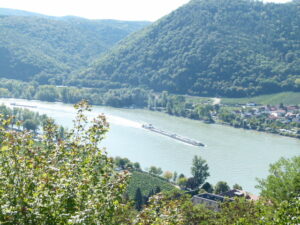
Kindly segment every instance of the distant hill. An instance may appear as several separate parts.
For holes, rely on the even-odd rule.
[[[88,65],[92,61],[108,50],[123,38],[149,24],[149,22],[138,22],[107,20],[91,20],[75,17],[68,17],[54,18],[27,12],[4,9],[0,9],[0,18],[0,77],[5,78],[22,80],[26,81],[35,80],[43,84],[61,84],[68,75],[81,68]]]
[[[159,91],[166,90],[173,93],[194,95],[223,96],[235,97],[274,93],[284,91],[300,91],[300,1],[283,4],[265,3],[249,0],[192,0],[187,4],[156,22],[150,26],[128,37],[111,51],[104,55],[91,67],[68,82],[74,85],[78,84],[93,87],[111,82],[133,86],[139,86]]]
[[[11,16],[32,16],[48,18],[51,16],[47,16],[42,14],[31,12],[26,11],[22,10],[13,9],[5,8],[0,8],[0,15]]]

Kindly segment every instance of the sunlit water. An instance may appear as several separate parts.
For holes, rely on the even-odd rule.
[[[95,106],[90,116],[95,116],[103,112],[107,117],[110,124],[110,130],[102,144],[106,147],[109,155],[127,157],[132,161],[140,162],[143,168],[148,168],[153,165],[161,167],[164,170],[175,171],[189,175],[194,155],[198,155],[208,161],[211,176],[208,181],[214,183],[221,180],[226,181],[230,185],[237,183],[241,185],[245,190],[255,193],[259,192],[255,187],[256,183],[256,177],[261,178],[266,177],[268,173],[269,164],[275,162],[281,157],[290,157],[299,155],[300,151],[300,140],[291,138],[258,132],[245,130],[224,126],[212,124],[205,124],[201,122],[182,118],[174,117],[161,113],[144,110],[130,109],[119,109],[108,107],[101,107]],[[37,108],[28,108],[31,110],[46,114],[55,119],[57,123],[70,128],[75,115],[75,111],[71,105],[60,103],[53,103],[15,99],[0,99],[1,102],[11,107],[10,103],[13,103],[37,106]],[[198,147],[192,146],[141,128],[142,123],[150,123],[159,128],[171,132],[200,141],[206,145],[206,147]]]

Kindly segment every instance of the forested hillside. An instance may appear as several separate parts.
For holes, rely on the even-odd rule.
[[[149,24],[148,22],[134,22],[107,20],[90,20],[74,17],[65,17],[59,18],[51,17],[47,18],[36,15],[32,16],[14,16],[14,13],[18,14],[20,12],[12,10],[8,12],[13,16],[0,16],[0,77],[4,78],[21,80],[25,81],[34,80],[41,84],[61,84],[67,75],[85,66],[110,48],[119,41],[131,33]],[[7,12],[7,10],[0,10],[0,14]]]
[[[166,90],[172,93],[208,96],[225,96],[232,97],[249,96],[286,91],[300,91],[300,1],[283,4],[277,4],[271,3],[265,4],[259,1],[243,0],[192,0],[187,4],[143,30],[130,36],[111,51],[102,57],[89,69],[69,81],[70,84],[91,87],[99,87],[111,82],[149,88],[158,91]]]

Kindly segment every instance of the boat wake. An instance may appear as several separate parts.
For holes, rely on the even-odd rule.
[[[141,128],[142,124],[131,120],[126,119],[121,117],[109,115],[106,115],[107,118],[109,123],[118,125],[123,126],[137,128]]]

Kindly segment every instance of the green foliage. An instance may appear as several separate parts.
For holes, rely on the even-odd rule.
[[[193,165],[191,169],[191,174],[192,174],[196,184],[196,186],[198,186],[204,183],[205,181],[209,176],[210,175],[208,171],[209,169],[207,162],[199,156],[194,156],[193,161]]]
[[[213,193],[214,189],[212,185],[210,183],[206,182],[201,186],[201,189],[205,191],[205,192],[212,193]]]
[[[104,137],[109,125],[102,114],[90,122],[84,114],[85,110],[91,110],[85,101],[75,105],[78,113],[74,123],[74,127],[64,140],[58,140],[59,134],[58,127],[50,121],[44,125],[43,138],[38,146],[29,132],[6,131],[4,127],[10,122],[3,119],[0,120],[0,135],[1,139],[0,160],[0,222],[6,224],[119,224],[117,215],[122,209],[122,195],[126,189],[128,174],[115,172],[112,161],[106,154],[104,150],[99,148],[99,143]]]
[[[125,169],[126,169],[133,167],[131,165],[132,163],[128,160],[130,159],[126,158],[116,157],[114,160],[115,165],[119,168],[124,170]]]
[[[23,124],[23,127],[27,130],[29,130],[36,131],[38,127],[34,120],[33,120],[27,119],[29,120],[25,120]]]
[[[109,90],[104,94],[103,99],[103,104],[111,106],[116,107],[133,106],[131,105],[140,106],[146,106],[148,101],[148,92],[142,89],[138,88],[135,88],[131,89],[119,89]]]
[[[130,179],[129,182],[127,191],[130,199],[134,199],[136,188],[140,188],[143,196],[148,196],[151,191],[153,191],[153,193],[158,186],[162,191],[166,191],[173,190],[175,187],[165,179],[155,176],[145,172],[133,171]]]
[[[272,220],[268,223],[271,225],[291,224],[295,224],[295,225],[300,223],[300,199],[299,197],[297,198],[290,199],[290,201],[283,201],[279,206],[275,212],[273,216],[273,220]]]
[[[155,175],[160,176],[163,172],[161,168],[159,167],[151,166],[149,169],[149,173]]]
[[[133,170],[138,171],[142,171],[140,164],[138,162],[134,162],[134,163],[129,160],[128,158],[123,158],[118,156],[114,158],[114,164],[116,165],[117,169],[133,171]]]
[[[134,224],[153,225],[151,224],[160,225],[166,225],[164,224],[175,225],[179,224],[186,225],[254,225],[288,224],[283,221],[293,221],[289,224],[297,224],[297,215],[299,214],[297,210],[290,209],[291,214],[287,215],[289,219],[283,217],[277,220],[279,223],[274,223],[275,220],[274,215],[274,209],[283,212],[280,207],[274,207],[269,205],[264,202],[257,202],[249,201],[243,198],[235,199],[235,201],[227,201],[221,205],[221,211],[217,212],[209,209],[202,205],[193,205],[190,200],[190,196],[175,193],[172,195],[156,195],[150,199],[150,204],[141,211],[134,220]]]
[[[183,217],[182,212],[178,210],[183,202],[181,199],[177,200],[177,199],[171,201],[166,197],[160,194],[151,197],[150,199],[149,206],[145,207],[137,216],[134,220],[132,224],[139,225],[174,225],[184,225]]]
[[[235,114],[231,111],[227,109],[222,109],[219,115],[219,119],[225,122],[229,123],[235,119],[236,119],[236,118]]]
[[[239,0],[200,0],[192,1],[143,30],[122,41],[119,45],[102,57],[88,70],[78,75],[75,79],[108,80],[113,82],[124,83],[135,87],[138,85],[150,88],[157,92],[166,90],[172,93],[206,96],[221,96],[236,97],[275,93],[285,91],[299,91],[300,70],[299,65],[300,47],[299,43],[300,31],[300,8],[299,1],[285,4],[265,4],[261,1]]]
[[[265,179],[258,179],[259,185],[257,186],[261,191],[261,196],[265,197],[275,202],[280,202],[286,200],[288,201],[295,197],[300,196],[300,157],[299,156],[289,159],[282,158],[274,164],[271,164],[269,171],[270,175]]]
[[[243,187],[238,184],[234,184],[233,187],[233,189],[244,190],[241,188]]]
[[[269,224],[266,222],[272,219],[271,214],[273,208],[267,205],[263,202],[256,202],[247,200],[244,198],[237,198],[233,201],[225,201],[221,206],[221,210],[218,214],[218,221],[214,224],[219,224],[250,225],[258,225]],[[261,220],[263,217],[264,221]]]
[[[178,184],[181,188],[185,188],[187,185],[188,179],[185,177],[180,177],[178,180]]]
[[[117,89],[109,90],[109,87],[97,88],[83,88],[62,86],[48,85],[39,85],[36,81],[30,82],[24,82],[16,80],[6,79],[0,79],[0,97],[9,97],[31,99],[35,99],[45,101],[61,101],[65,103],[75,103],[83,99],[87,99],[91,104],[98,105],[106,105],[116,107],[127,107],[131,106],[138,107],[146,107],[148,103],[148,99],[150,92],[140,88],[119,88],[120,86],[116,86]]]
[[[230,190],[230,188],[227,183],[223,181],[219,181],[215,186],[214,191],[215,194],[220,194],[226,192]]]

